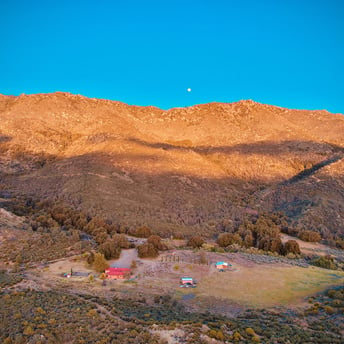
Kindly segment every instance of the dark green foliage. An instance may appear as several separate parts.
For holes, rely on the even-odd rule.
[[[337,269],[337,265],[333,257],[326,255],[328,256],[324,256],[314,259],[315,260],[311,261],[311,264],[319,267],[327,269],[335,270]]]
[[[13,292],[8,294],[0,293],[0,302],[2,306],[0,309],[0,342],[9,342],[8,337],[15,343],[39,343],[33,339],[37,336],[40,339],[45,338],[45,342],[54,343],[111,343],[115,344],[126,343],[132,344],[141,343],[146,343],[159,344],[158,337],[151,334],[141,325],[134,322],[125,323],[119,319],[112,313],[115,308],[112,304],[111,314],[101,313],[97,308],[97,303],[77,296],[51,291],[47,292],[24,291],[22,292]],[[136,332],[132,332],[135,328]]]
[[[49,342],[56,343],[74,342],[79,343],[160,343],[158,338],[149,333],[150,326],[155,324],[166,329],[182,328],[184,332],[184,341],[191,343],[201,343],[202,324],[208,325],[207,335],[221,341],[232,342],[240,338],[241,343],[247,343],[256,342],[259,337],[261,343],[305,343],[320,344],[327,343],[338,344],[342,343],[341,329],[342,315],[339,308],[324,304],[325,296],[321,296],[316,304],[312,305],[309,312],[303,314],[288,310],[279,312],[263,310],[247,310],[235,318],[230,318],[209,313],[188,312],[184,307],[169,295],[155,296],[153,305],[142,299],[107,298],[82,293],[78,294],[69,294],[65,292],[48,291],[44,292],[30,291],[0,293],[0,317],[2,321],[0,325],[0,341],[5,342],[9,338],[13,341],[21,336],[22,342],[31,342],[35,335],[44,336]],[[342,295],[342,287],[328,292],[327,295]],[[332,301],[342,301],[337,298]]]

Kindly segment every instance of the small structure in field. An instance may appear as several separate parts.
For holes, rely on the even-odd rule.
[[[232,265],[226,262],[221,261],[216,263],[215,264],[215,265],[218,271],[222,272],[226,270],[231,266],[232,266]]]
[[[184,287],[188,288],[189,287],[195,288],[196,286],[196,281],[191,277],[181,277],[180,282],[180,287]]]
[[[77,277],[88,277],[90,274],[90,272],[76,271],[74,271],[71,269],[70,273],[63,273],[62,276],[66,278]]]
[[[130,269],[128,268],[119,268],[111,267],[105,270],[105,274],[107,279],[128,279],[130,276]]]

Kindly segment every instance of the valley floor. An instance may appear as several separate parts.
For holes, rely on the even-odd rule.
[[[331,288],[339,289],[344,283],[344,272],[328,270],[306,265],[301,261],[241,253],[218,253],[208,252],[201,257],[204,264],[200,264],[200,252],[177,249],[166,252],[157,259],[138,259],[134,250],[123,250],[121,259],[111,262],[112,266],[126,264],[135,257],[137,266],[131,279],[124,281],[101,281],[95,273],[95,280],[85,276],[66,278],[61,275],[70,272],[93,273],[87,265],[85,258],[79,255],[36,266],[16,274],[7,274],[2,283],[1,297],[6,304],[1,312],[1,318],[18,325],[6,329],[0,340],[8,339],[7,343],[21,343],[17,332],[21,333],[23,342],[39,332],[46,340],[39,343],[116,343],[124,338],[130,343],[131,334],[124,328],[132,326],[135,331],[140,328],[148,336],[137,339],[137,343],[165,343],[186,343],[211,342],[211,338],[223,342],[225,338],[244,343],[258,342],[265,343],[327,343],[316,339],[319,329],[315,330],[321,322],[330,329],[326,336],[331,339],[328,343],[340,343],[344,337],[343,319],[343,308],[333,308],[329,297],[323,305],[318,300],[321,291]],[[48,310],[60,299],[62,304],[54,307],[62,314],[69,307],[71,314],[60,320],[62,326],[68,325],[67,332],[80,325],[80,333],[74,338],[61,336],[58,330],[52,337],[42,330],[50,327],[38,313],[42,325],[36,324],[38,308],[54,319],[59,316],[54,309]],[[309,340],[288,342],[284,337],[288,331],[273,329],[276,324],[290,321],[295,338],[314,338]],[[179,279],[183,276],[191,276],[197,280],[197,288],[180,288]],[[216,261],[227,261],[232,265],[226,272],[218,272],[214,265]],[[34,307],[23,316],[26,320],[19,321],[20,307],[28,308]],[[91,322],[99,326],[102,320],[107,325],[100,330],[89,330]],[[110,337],[110,329],[114,326],[111,319],[116,320],[117,337]],[[88,341],[85,337],[87,331],[89,338],[109,338],[104,341]],[[9,275],[19,277],[11,282]],[[247,328],[255,327],[252,335]],[[240,340],[234,340],[236,331]],[[268,332],[270,321],[272,328]],[[29,343],[38,343],[30,339]]]

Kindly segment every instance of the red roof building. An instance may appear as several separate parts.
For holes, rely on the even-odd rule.
[[[128,268],[115,268],[111,267],[105,270],[106,278],[109,279],[125,279],[130,277],[130,269]]]

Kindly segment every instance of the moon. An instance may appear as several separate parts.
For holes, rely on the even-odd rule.
[[[191,92],[193,90],[191,88],[187,88],[187,92]]]

